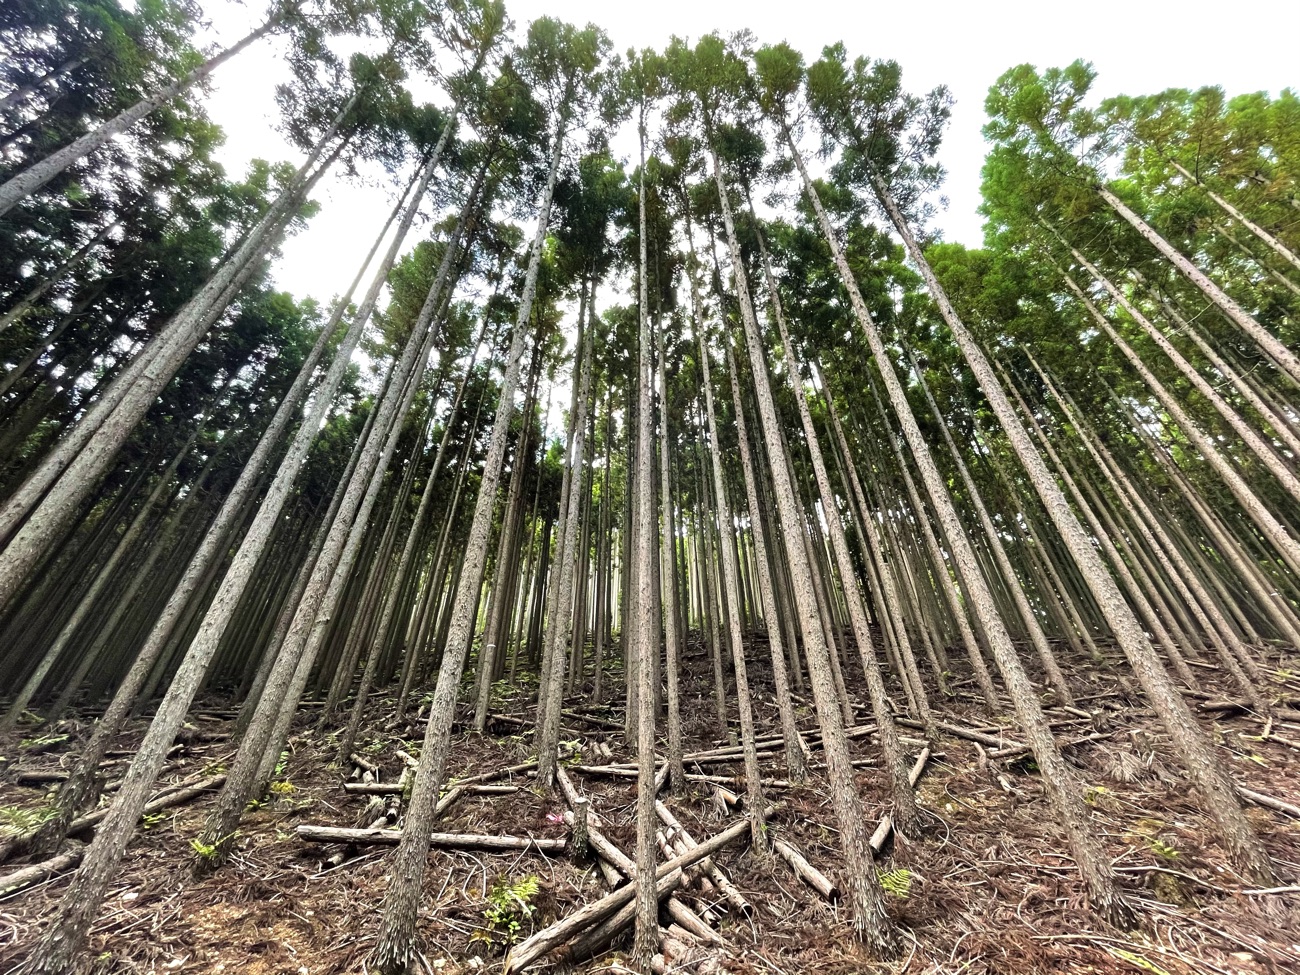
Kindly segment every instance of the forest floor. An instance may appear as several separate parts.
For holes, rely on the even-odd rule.
[[[1106,927],[1086,912],[1079,881],[1030,759],[942,731],[917,786],[925,833],[886,845],[878,867],[889,880],[889,911],[906,933],[903,955],[894,963],[871,963],[855,949],[847,912],[804,884],[780,857],[761,862],[742,841],[714,858],[755,910],[747,917],[713,892],[684,888],[680,898],[716,923],[725,945],[696,945],[668,960],[669,971],[753,973],[1026,973],[1031,972],[1272,973],[1300,971],[1300,886],[1258,891],[1235,875],[1211,824],[1187,788],[1161,728],[1114,662],[1071,660],[1066,668],[1086,718],[1049,708],[1060,741],[1085,784],[1096,830],[1143,918],[1143,930],[1125,933]],[[364,973],[379,923],[388,847],[307,843],[295,833],[300,824],[356,828],[375,819],[367,796],[344,793],[351,772],[305,711],[295,728],[279,787],[243,819],[233,858],[217,873],[197,881],[188,872],[210,795],[146,818],[92,933],[92,972]],[[420,927],[427,970],[445,974],[499,970],[515,919],[517,940],[607,893],[599,870],[562,852],[434,850],[429,857]],[[1202,667],[1205,695],[1188,697],[1241,785],[1294,806],[1300,803],[1300,673],[1273,659],[1269,671],[1279,705],[1271,722],[1231,705],[1232,689],[1218,669]],[[447,832],[566,838],[564,797],[536,791],[526,773],[496,781],[521,787],[509,794],[465,794],[446,811],[438,828]],[[768,802],[782,801],[769,826],[835,881],[842,863],[827,789],[816,775],[800,788],[768,788]],[[84,717],[27,740],[0,780],[0,813],[39,808],[48,785],[18,785],[19,773],[57,772],[89,730]],[[522,697],[499,708],[525,723],[495,722],[488,736],[459,733],[453,745],[450,773],[459,779],[529,760],[532,734]],[[0,972],[10,970],[50,917],[68,882],[66,873],[0,899]],[[199,709],[192,713],[188,742],[176,749],[161,785],[220,771],[233,754],[230,711]],[[698,644],[688,650],[682,693],[687,753],[720,746],[709,658]],[[610,839],[633,855],[635,780],[570,770]],[[392,704],[382,697],[373,702],[360,750],[392,782],[404,766],[398,750],[417,754],[423,725],[391,727]],[[621,720],[621,712],[573,700],[587,718],[565,717],[565,734],[586,766],[631,761],[620,733],[598,722]],[[1246,809],[1288,886],[1300,882],[1300,819],[1251,804]],[[1014,745],[1018,734],[1008,712],[993,725],[968,684],[957,684],[955,697],[933,701],[939,721]],[[733,808],[723,818],[710,784],[696,781],[682,796],[661,796],[694,838],[702,842],[739,816]],[[885,810],[886,788],[874,736],[865,731],[851,742],[866,810],[874,825]],[[779,734],[769,668],[750,665],[762,734]],[[585,972],[616,970],[630,938],[597,958],[550,967]],[[118,761],[126,761],[148,718],[133,722],[118,742]],[[690,773],[739,777],[740,759],[728,764],[686,765]],[[923,732],[903,726],[909,753],[916,757]],[[806,702],[799,708],[801,725],[815,737],[816,723]],[[785,774],[779,749],[765,762],[773,775]],[[866,700],[865,689],[849,679],[853,699]],[[503,891],[522,892],[527,911]]]

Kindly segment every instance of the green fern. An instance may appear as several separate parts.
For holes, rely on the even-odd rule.
[[[882,887],[888,894],[906,900],[910,895],[913,873],[904,867],[886,872],[879,873],[879,880]]]

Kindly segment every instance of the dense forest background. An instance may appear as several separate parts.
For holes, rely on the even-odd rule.
[[[0,10],[0,842],[3,966],[22,973],[164,970],[432,971],[559,964],[652,971],[1053,970],[1278,971],[1300,963],[1296,944],[1300,605],[1300,101],[1294,91],[1101,93],[1089,63],[1007,69],[985,99],[984,247],[945,242],[939,228],[949,90],[909,91],[900,66],[831,42],[815,60],[742,31],[618,53],[601,29],[545,17],[516,27],[498,0],[281,0],[237,43],[200,50],[205,10],[172,0],[18,0]],[[259,160],[233,174],[213,158],[223,136],[204,111],[204,84],[273,36],[292,72],[275,94],[297,162]],[[277,291],[272,270],[285,242],[312,232],[321,180],[382,175],[389,202],[348,228],[369,253],[328,302]]]

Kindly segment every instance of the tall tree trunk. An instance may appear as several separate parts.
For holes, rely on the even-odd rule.
[[[118,135],[128,130],[155,109],[206,78],[219,66],[277,27],[291,4],[275,10],[271,18],[230,47],[218,53],[177,81],[165,86],[69,144],[0,184],[0,216],[4,215],[18,203],[76,162]]]
[[[421,767],[412,792],[400,843],[391,863],[390,883],[384,899],[383,914],[375,956],[376,968],[387,973],[405,972],[415,951],[415,929],[437,800],[444,781],[456,698],[458,693],[473,619],[487,556],[487,546],[513,406],[528,329],[564,141],[565,121],[561,116],[554,134],[548,179],[543,195],[499,398],[496,415],[454,599],[451,627],[438,675],[421,752]]]
[[[993,600],[946,487],[919,428],[877,328],[870,315],[842,249],[788,128],[782,123],[783,135],[801,176],[804,190],[833,258],[857,320],[863,330],[892,405],[949,541],[968,593],[980,617],[1019,720],[1041,770],[1046,791],[1064,829],[1093,906],[1103,917],[1125,922],[1132,916],[1119,894],[1099,844],[1090,831],[1087,814],[1080,797],[1076,779],[1057,747],[1034,691],[1003,622],[994,609]]]
[[[647,227],[645,161],[645,100],[641,101],[638,131],[640,150],[638,199],[639,233],[637,388],[638,394],[635,439],[636,460],[634,489],[629,496],[634,518],[632,541],[634,556],[631,585],[629,661],[636,661],[627,678],[629,688],[636,686],[635,719],[638,772],[636,808],[636,902],[632,962],[639,972],[648,973],[659,945],[655,792],[655,707],[654,662],[659,656],[653,587],[655,581],[654,564],[657,549],[653,475],[652,388],[652,346],[648,302]],[[632,711],[631,693],[627,707]]]
[[[766,372],[765,349],[761,341],[733,225],[729,201],[716,153],[710,149],[714,181],[718,188],[731,252],[733,278],[740,306],[760,414],[786,545],[786,551],[819,721],[848,882],[848,902],[853,912],[855,933],[875,956],[890,956],[898,950],[898,936],[884,909],[883,894],[875,873],[864,811],[858,794],[832,671],[831,657],[814,593],[815,582],[804,543],[805,525],[781,442],[778,416]]]
[[[877,192],[901,235],[989,404],[1098,603],[1145,692],[1172,737],[1204,802],[1224,833],[1226,843],[1236,863],[1262,884],[1273,877],[1270,861],[1239,806],[1232,783],[1174,685],[1142,629],[1044,461],[1031,442],[986,357],[955,312],[886,186],[876,179]],[[1089,883],[1090,893],[1102,915],[1122,920],[1127,913],[1107,872],[1103,887],[1093,890],[1095,880]],[[1072,803],[1063,795],[1059,808],[1077,817],[1082,813],[1076,797]],[[1059,762],[1059,753],[1052,745],[1053,759]],[[1095,842],[1088,855],[1097,853]]]
[[[1278,339],[1271,334],[1191,262],[1128,207],[1111,191],[1103,185],[1097,185],[1097,192],[1109,205],[1145,239],[1150,243],[1231,320],[1256,342],[1295,383],[1300,384],[1300,359]]]

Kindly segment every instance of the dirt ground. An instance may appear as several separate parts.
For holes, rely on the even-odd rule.
[[[887,882],[889,912],[906,933],[903,955],[889,963],[871,962],[856,949],[846,910],[824,900],[777,857],[761,861],[741,842],[714,858],[755,910],[750,917],[729,908],[716,889],[684,888],[683,901],[714,921],[726,944],[667,959],[671,970],[746,973],[1023,973],[1036,972],[1279,973],[1300,971],[1300,868],[1300,819],[1252,804],[1246,810],[1278,867],[1280,888],[1259,891],[1236,875],[1152,714],[1116,660],[1070,660],[1065,668],[1086,719],[1053,707],[1048,712],[1085,788],[1094,827],[1142,918],[1140,931],[1117,932],[1089,916],[1065,838],[1050,811],[1031,757],[989,757],[990,748],[941,731],[917,787],[924,834],[887,845],[877,867]],[[364,973],[378,927],[389,847],[346,847],[300,841],[297,825],[361,826],[375,818],[367,797],[343,792],[353,765],[339,766],[332,739],[305,709],[294,730],[287,761],[272,794],[245,817],[229,864],[199,881],[188,870],[209,797],[150,816],[138,832],[94,929],[88,969],[98,973]],[[420,926],[427,970],[445,974],[499,970],[508,945],[608,892],[595,863],[563,853],[431,852]],[[1228,705],[1234,691],[1217,668],[1200,666],[1204,694],[1187,698],[1241,785],[1294,806],[1300,803],[1300,670],[1272,650],[1266,666],[1277,705],[1271,720]],[[510,794],[464,796],[447,810],[439,829],[450,832],[565,838],[564,797],[538,791],[525,773],[497,781],[521,787]],[[825,783],[815,775],[804,786],[767,789],[767,800],[783,803],[769,825],[835,881],[842,863]],[[18,785],[18,772],[57,771],[89,732],[85,717],[6,747],[0,803],[7,815],[41,806],[47,785]],[[530,759],[532,711],[522,698],[502,701],[500,711],[525,723],[496,722],[487,736],[457,735],[450,774],[459,779]],[[0,899],[0,973],[14,966],[50,916],[68,881],[66,874]],[[161,785],[219,769],[233,754],[230,713],[220,701],[192,713],[190,740],[171,760]],[[697,643],[684,660],[683,709],[687,753],[726,744],[717,724],[710,659]],[[566,717],[564,736],[586,766],[631,760],[620,734],[600,722],[620,723],[622,711],[575,698],[567,704],[597,721]],[[635,780],[572,771],[612,841],[633,854]],[[404,767],[397,750],[418,754],[422,725],[391,726],[391,702],[374,700],[360,748],[392,782]],[[1009,709],[991,721],[968,682],[955,681],[953,697],[932,699],[937,720],[1013,742],[1019,739]],[[734,809],[721,819],[711,785],[693,782],[682,795],[663,798],[696,840],[704,840],[738,817]],[[866,813],[874,824],[885,810],[886,789],[874,735],[852,741]],[[754,662],[750,671],[762,734],[779,732],[769,667]],[[582,972],[615,971],[631,940],[627,936],[599,958],[547,967]],[[117,758],[125,759],[146,725],[141,719],[122,733]],[[686,768],[716,776],[741,776],[742,763]],[[801,696],[800,725],[814,736],[817,722]],[[867,700],[850,664],[844,670],[854,700]],[[913,758],[925,732],[903,727]],[[770,776],[785,775],[780,755],[766,761]],[[613,759],[598,758],[601,742],[613,748]]]

